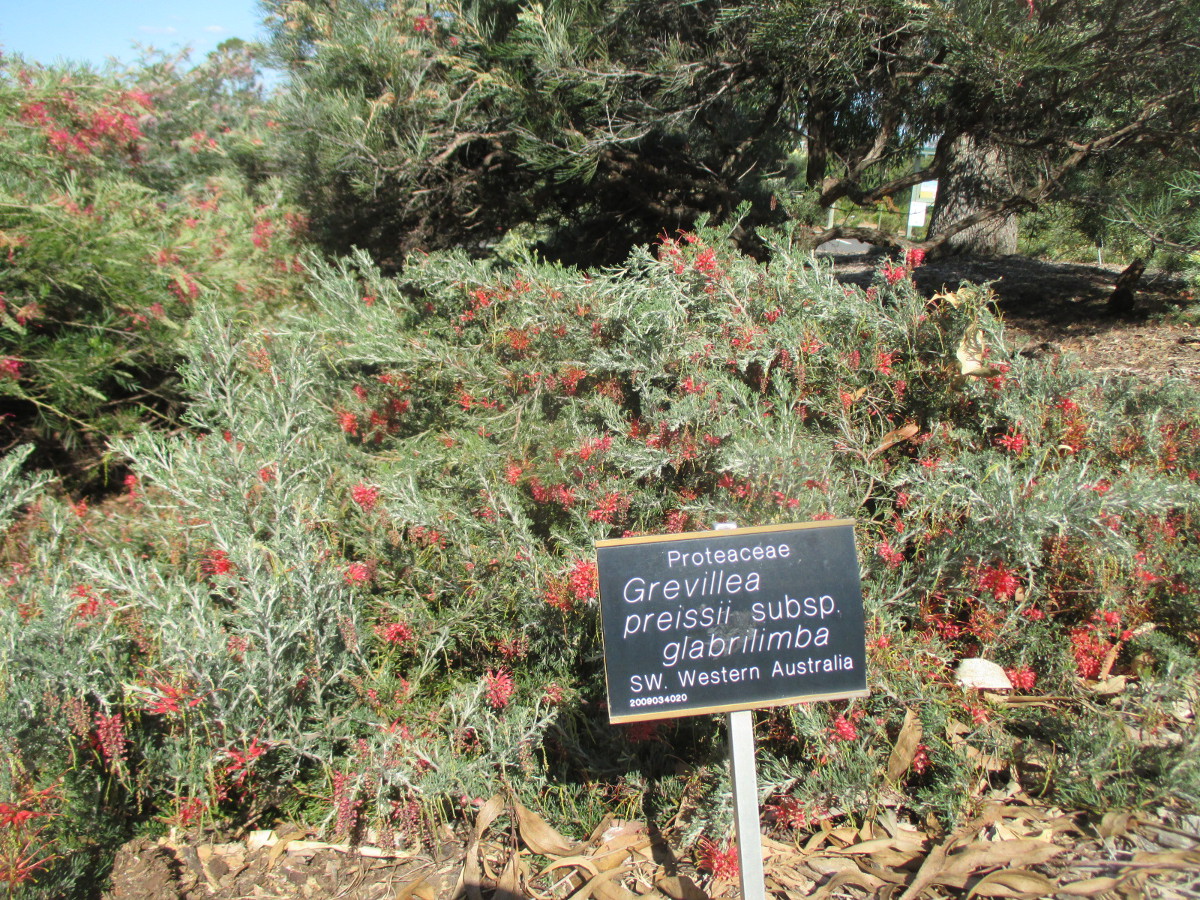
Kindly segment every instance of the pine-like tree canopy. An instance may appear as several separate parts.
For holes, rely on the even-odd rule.
[[[703,214],[725,216],[749,202],[748,227],[790,216],[808,226],[813,242],[852,232],[819,228],[822,210],[840,200],[871,206],[932,177],[945,180],[928,247],[951,246],[974,225],[1011,216],[1057,194],[1069,174],[1103,159],[1130,153],[1168,160],[1197,141],[1200,6],[1193,0],[1005,0],[935,0],[919,4],[889,0],[749,0],[745,2],[489,2],[427,6],[350,1],[334,5],[296,0],[273,4],[274,50],[289,72],[290,164],[319,232],[332,247],[362,246],[394,265],[409,251],[450,246],[489,247],[515,227],[539,238],[544,253],[582,264],[620,260],[630,245],[694,223]],[[854,235],[878,241],[895,240],[859,229]],[[937,148],[922,164],[921,147]]]

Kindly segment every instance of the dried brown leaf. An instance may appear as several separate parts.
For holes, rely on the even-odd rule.
[[[1120,837],[1128,832],[1139,823],[1139,817],[1134,813],[1126,811],[1111,811],[1104,814],[1096,830],[1101,837],[1108,838]]]
[[[401,887],[394,896],[392,900],[437,900],[437,891],[423,876]]]
[[[988,874],[973,886],[967,896],[968,900],[973,896],[1026,898],[1034,900],[1054,894],[1057,889],[1056,883],[1045,876],[1025,869],[1016,869],[1010,868],[996,871]]]
[[[579,844],[568,841],[544,820],[540,816],[519,803],[514,802],[513,806],[515,811],[521,838],[535,854],[551,857],[557,857],[573,855],[578,852]]]
[[[815,856],[805,861],[804,866],[818,878],[840,875],[846,872],[856,872],[860,870],[857,862],[849,858],[838,856]]]
[[[904,892],[900,896],[900,900],[913,900],[937,880],[944,864],[950,848],[957,838],[953,838],[936,846],[931,851]]]
[[[985,365],[983,361],[987,354],[983,329],[975,328],[965,334],[956,351],[956,356],[959,362],[961,375],[975,377],[991,377],[1000,374],[1000,370],[992,366]]]
[[[1200,866],[1200,850],[1185,850],[1154,852],[1139,852],[1133,856],[1132,865],[1139,867],[1151,867],[1173,869],[1188,869]]]
[[[789,896],[807,896],[815,884],[817,879],[807,876],[796,868],[772,865],[766,868],[764,875],[769,888],[777,892],[781,891]]]
[[[281,855],[283,855],[291,844],[307,836],[307,832],[300,830],[295,830],[281,836],[272,846],[268,854],[267,867],[268,870],[272,869]]]
[[[614,880],[626,870],[615,868],[604,872],[588,880],[580,889],[570,896],[570,900],[585,900],[589,897],[595,897],[599,900],[634,900],[634,895]]]
[[[492,900],[524,900],[525,896],[521,889],[521,867],[518,854],[514,853],[509,859],[501,873]]]
[[[810,895],[810,900],[822,900],[846,884],[852,884],[870,891],[874,891],[885,886],[885,882],[875,877],[856,869],[839,873],[816,891]]]
[[[915,711],[908,709],[894,747],[891,752],[887,766],[886,779],[889,784],[895,784],[908,770],[914,759],[923,735],[923,728],[919,718]]]
[[[1010,841],[977,841],[952,854],[947,856],[945,867],[939,876],[970,876],[980,869],[997,865],[1030,866],[1042,863],[1063,852],[1064,848],[1045,841],[1031,840],[1014,840]]]
[[[867,461],[872,460],[892,447],[898,444],[911,439],[919,432],[919,426],[913,423],[909,423],[893,430],[884,436],[880,444],[867,455]]]
[[[1059,886],[1056,893],[1074,896],[1093,896],[1107,892],[1116,888],[1118,884],[1118,879],[1106,876],[1086,879]]]
[[[829,835],[832,840],[844,847],[856,842],[858,838],[858,833],[856,829],[848,827],[840,827],[830,830]]]
[[[575,855],[557,859],[542,870],[540,875],[545,875],[556,869],[574,867],[582,869],[588,873],[589,878],[599,874],[601,870],[591,858],[580,855]]]
[[[1087,685],[1090,690],[1101,697],[1114,696],[1123,693],[1126,689],[1129,680],[1128,676],[1122,675],[1115,676],[1107,676],[1095,682],[1089,682]]]
[[[698,886],[689,878],[685,876],[673,876],[658,880],[655,884],[656,889],[674,900],[710,900],[709,895]]]
[[[482,835],[496,818],[504,811],[505,806],[503,798],[495,794],[480,808],[473,831],[465,851],[463,866],[453,895],[458,896],[465,891],[470,900],[482,900],[483,860],[479,845]]]
[[[636,822],[614,834],[609,840],[594,850],[591,859],[600,871],[609,869],[624,862],[630,854],[645,850],[652,842],[644,827]]]
[[[837,850],[838,854],[849,855],[876,854],[882,851],[889,850],[916,854],[923,850],[923,843],[903,839],[889,838],[882,838],[865,841]]]
[[[963,301],[959,298],[955,292],[942,292],[932,296],[928,302],[929,305],[936,305],[940,302],[944,301],[953,307],[957,307],[961,305]]]

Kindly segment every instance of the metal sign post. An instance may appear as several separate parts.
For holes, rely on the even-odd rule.
[[[744,900],[766,900],[760,825],[752,710],[740,710],[726,714],[731,758],[730,762],[734,800],[735,830],[737,842],[741,895]]]
[[[741,895],[744,900],[766,900],[758,797],[753,716],[752,710],[739,710],[727,713],[727,731],[730,749],[730,764],[734,803],[735,833],[737,842]],[[724,522],[715,524],[715,530],[736,529],[736,523]]]

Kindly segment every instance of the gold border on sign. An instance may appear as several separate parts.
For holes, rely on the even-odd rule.
[[[611,704],[610,680],[608,676],[608,654],[605,646],[604,655],[606,698],[609,704],[609,724],[618,724],[747,710],[763,709],[804,703],[869,697],[869,689],[802,695],[699,707],[687,707],[675,710],[665,709],[661,711],[612,715]],[[595,549],[629,545],[699,539],[710,540],[752,534],[761,534],[822,528],[853,526],[857,523],[852,519],[836,519],[787,524],[710,530],[662,535],[642,535],[626,538],[597,540],[593,542]],[[606,644],[606,636],[601,628],[602,647]]]
[[[852,519],[838,519],[801,523],[750,527],[692,532],[662,535],[642,535],[626,538],[596,540],[593,543],[596,548],[659,542],[670,542],[682,540],[710,539],[722,539],[739,535],[802,530],[841,526],[853,526],[856,521]]]

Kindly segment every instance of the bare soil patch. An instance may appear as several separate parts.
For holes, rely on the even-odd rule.
[[[1106,305],[1122,267],[1045,261],[1016,256],[997,258],[949,258],[928,263],[915,271],[914,282],[927,295],[956,288],[960,283],[990,284],[1013,346],[1029,354],[1065,353],[1077,359],[1081,366],[1100,375],[1129,375],[1156,382],[1176,377],[1200,386],[1200,329],[1178,315],[1194,301],[1183,281],[1160,273],[1148,272],[1139,287],[1135,312],[1129,317],[1112,316]],[[838,280],[868,286],[883,257],[878,254],[831,256]]]

